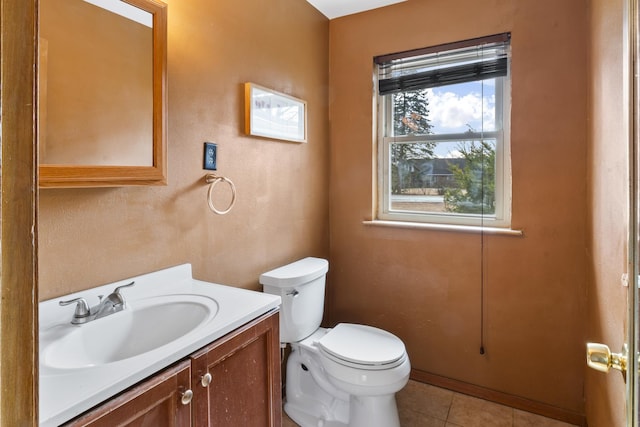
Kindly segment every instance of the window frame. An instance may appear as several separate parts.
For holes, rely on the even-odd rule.
[[[511,201],[512,197],[510,144],[511,76],[510,54],[505,77],[495,77],[496,87],[495,119],[496,127],[495,131],[443,134],[411,135],[393,135],[393,131],[386,128],[393,126],[393,94],[379,95],[379,65],[374,65],[374,79],[376,106],[377,132],[376,167],[377,199],[375,216],[378,220],[438,224],[443,225],[509,228],[511,224]],[[495,214],[473,214],[403,211],[391,209],[391,145],[400,143],[470,141],[481,141],[484,140],[496,140],[495,189]],[[481,78],[472,81],[480,82]]]

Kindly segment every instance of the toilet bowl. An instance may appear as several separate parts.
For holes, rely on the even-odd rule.
[[[280,324],[281,343],[290,344],[292,350],[287,362],[286,381],[285,412],[301,427],[400,427],[395,399],[395,393],[403,388],[409,380],[410,362],[403,343],[398,337],[384,330],[365,325],[342,323],[328,329],[320,327],[323,312],[325,277],[328,270],[328,261],[317,258],[307,258],[260,275],[260,281],[265,292],[277,294],[282,297]]]

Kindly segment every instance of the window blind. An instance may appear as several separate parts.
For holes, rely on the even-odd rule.
[[[510,39],[510,33],[505,33],[488,37],[404,52],[376,57],[375,62],[378,66],[378,88],[380,96],[406,91],[411,91],[428,88],[506,76],[508,71]]]

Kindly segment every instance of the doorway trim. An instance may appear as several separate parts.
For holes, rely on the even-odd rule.
[[[639,0],[626,0],[625,4],[624,19],[625,32],[624,43],[624,82],[626,87],[624,92],[626,97],[625,108],[626,125],[628,130],[629,183],[628,232],[629,237],[627,270],[628,278],[627,307],[627,339],[628,353],[626,375],[626,393],[627,397],[626,414],[627,426],[632,427],[638,426],[638,347],[639,318],[638,305],[640,301],[638,293],[640,264],[640,250],[639,246],[640,238],[640,168],[640,80],[639,72],[640,44],[640,33]]]
[[[2,151],[0,169],[0,249],[1,253],[0,280],[0,426],[29,426],[38,424],[38,328],[37,257],[37,209],[38,199],[36,146],[37,134],[37,85],[36,81],[37,21],[38,13],[37,0],[0,0],[0,89],[0,114],[1,118],[0,147]]]

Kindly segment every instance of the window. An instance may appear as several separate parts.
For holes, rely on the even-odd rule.
[[[497,227],[509,227],[511,190],[509,145],[510,79],[510,34],[493,36],[375,58],[378,90],[378,219],[385,220]]]

